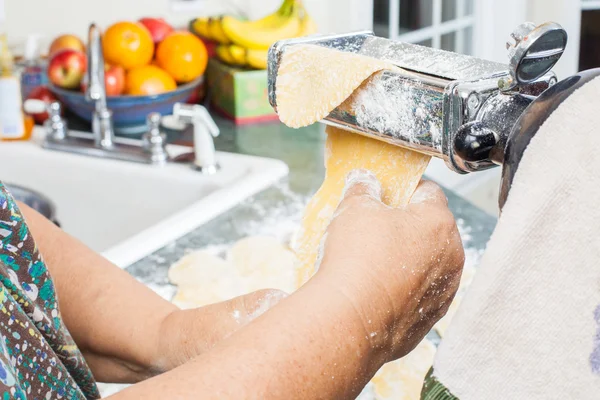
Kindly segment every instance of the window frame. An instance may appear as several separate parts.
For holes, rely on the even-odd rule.
[[[427,40],[431,40],[433,48],[441,48],[442,36],[451,33],[455,33],[454,44],[454,51],[461,53],[465,51],[464,46],[465,42],[464,33],[465,29],[472,28],[472,32],[475,32],[476,18],[475,19],[476,0],[474,2],[474,9],[471,15],[465,16],[466,4],[466,0],[456,0],[456,17],[447,21],[442,21],[442,0],[432,0],[432,25],[404,33],[400,33],[400,5],[402,0],[389,0],[389,38],[393,40],[412,43],[419,43]],[[474,49],[475,40],[472,38],[471,48]]]

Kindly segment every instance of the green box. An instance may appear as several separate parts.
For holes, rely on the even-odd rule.
[[[266,70],[247,70],[229,66],[215,59],[210,59],[207,68],[207,78],[211,107],[237,124],[245,124],[278,120],[277,115],[269,103],[268,98],[268,75]]]

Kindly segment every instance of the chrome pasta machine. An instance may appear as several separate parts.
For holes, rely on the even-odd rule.
[[[525,23],[517,27],[511,34],[507,44],[509,63],[503,64],[454,53],[377,37],[370,32],[333,35],[319,35],[280,41],[274,44],[269,51],[269,102],[277,110],[276,93],[278,70],[283,55],[290,46],[310,44],[366,56],[387,61],[400,69],[386,70],[376,76],[378,81],[360,88],[361,92],[352,106],[341,106],[333,110],[322,122],[396,145],[409,148],[443,159],[451,170],[464,174],[483,170],[499,165],[503,166],[500,200],[501,208],[505,201],[518,165],[526,147],[539,128],[552,112],[575,90],[600,74],[600,69],[585,71],[559,82],[552,69],[562,56],[567,44],[567,33],[559,24],[550,22],[537,26],[532,23]]]

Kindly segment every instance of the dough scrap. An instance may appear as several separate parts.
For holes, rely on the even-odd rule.
[[[252,236],[240,240],[232,247],[228,253],[227,260],[234,265],[239,274],[247,280],[246,290],[250,291],[254,291],[265,288],[273,288],[282,290],[288,293],[292,292],[295,288],[294,271],[295,259],[295,255],[291,250],[287,248],[276,238],[265,236]]]
[[[376,400],[419,400],[424,379],[432,365],[436,351],[436,347],[428,339],[424,339],[413,351],[403,358],[384,365],[377,373],[372,380]]]
[[[368,77],[379,71],[386,69],[399,69],[391,63],[374,58],[315,45],[295,45],[285,50],[278,71],[276,91],[277,105],[277,110],[280,120],[287,125],[294,128],[307,126],[324,118],[334,109],[344,102]]]
[[[234,265],[214,255],[204,251],[197,251],[183,257],[170,268],[168,274],[170,282],[178,286],[178,291],[172,301],[181,308],[185,309],[198,307],[226,300],[238,296],[243,289],[243,285],[237,273]]]
[[[168,273],[170,282],[178,286],[178,290],[172,301],[181,308],[186,309],[199,307],[227,300],[248,293],[265,288],[282,290],[290,294],[295,288],[295,255],[291,250],[275,238],[264,236],[252,236],[240,240],[229,249],[225,260],[206,251],[198,251],[187,255],[171,266]]]

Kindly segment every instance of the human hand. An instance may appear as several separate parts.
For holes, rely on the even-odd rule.
[[[363,324],[366,337],[374,348],[384,352],[384,358],[389,361],[406,355],[418,344],[431,328],[446,312],[458,288],[464,260],[464,251],[454,218],[447,206],[447,200],[441,189],[432,182],[423,181],[416,190],[409,205],[394,209],[381,203],[381,187],[374,175],[366,171],[357,170],[348,175],[345,195],[328,229],[322,245],[322,257],[317,275],[322,280],[328,281],[332,290],[339,291],[355,308]]]

